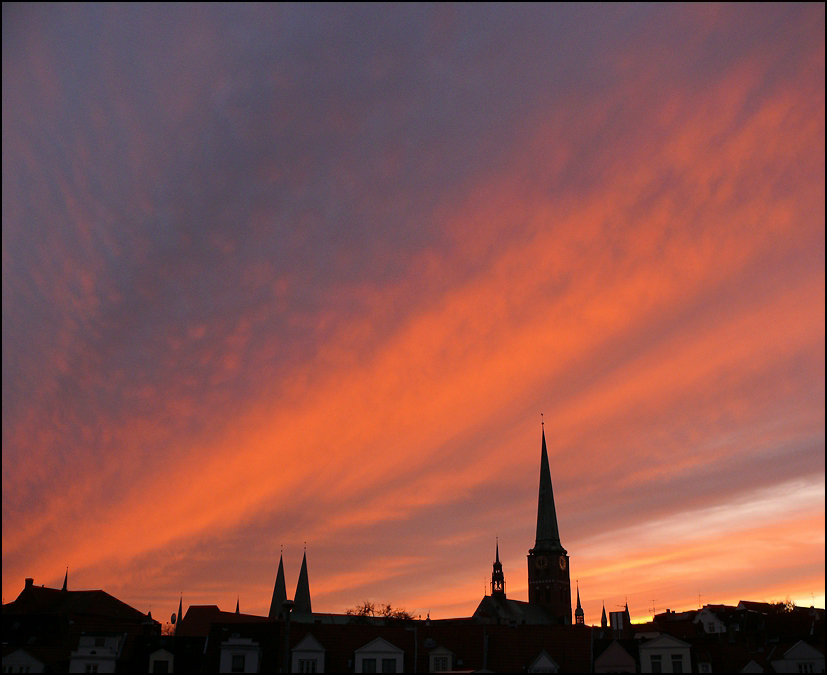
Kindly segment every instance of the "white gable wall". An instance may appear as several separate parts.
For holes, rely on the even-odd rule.
[[[825,668],[825,659],[824,655],[813,647],[802,641],[800,641],[785,653],[782,659],[773,659],[771,663],[774,670],[779,673],[805,673],[809,672],[816,673],[824,672]]]
[[[292,650],[292,673],[309,672],[324,673],[324,665],[325,649],[311,634],[307,634]],[[312,662],[313,667],[310,667]]]
[[[690,650],[690,645],[666,634],[641,645],[640,650],[641,672],[647,673],[658,672],[655,664],[660,663],[660,672],[667,673],[680,672],[691,673]]]
[[[363,669],[365,659],[375,659],[376,668],[376,672],[382,672],[382,663],[383,659],[394,659],[397,674],[403,672],[403,650],[380,638],[378,638],[355,651],[355,672],[360,673],[365,672]]]

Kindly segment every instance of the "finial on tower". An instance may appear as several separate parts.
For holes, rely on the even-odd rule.
[[[543,413],[541,413],[541,427],[544,427],[544,422]]]

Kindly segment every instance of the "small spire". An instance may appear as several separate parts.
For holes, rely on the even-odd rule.
[[[495,562],[497,563],[501,562],[499,561],[498,542],[498,537],[496,537],[496,558]]]
[[[305,552],[303,559],[294,600],[294,613],[312,613],[311,600],[309,585],[306,557]]]
[[[68,566],[67,566],[64,580],[62,588],[62,591],[66,592],[68,589]]]
[[[268,615],[270,619],[276,619],[282,611],[283,605],[287,598],[286,591],[285,576],[283,562],[283,556],[280,556],[279,565],[270,608]]]
[[[178,633],[182,618],[182,591],[179,600],[179,605],[177,618],[175,626],[174,634],[177,635]]]
[[[579,580],[576,581],[577,587],[577,604],[575,612],[575,623],[580,625],[584,624],[584,612],[581,605],[579,590]]]
[[[235,611],[235,614],[239,614],[240,613],[239,602],[239,596],[237,596],[237,603]]]
[[[603,605],[601,621],[601,627],[603,628],[607,628],[608,624],[606,612],[605,607],[605,601],[603,601]]]

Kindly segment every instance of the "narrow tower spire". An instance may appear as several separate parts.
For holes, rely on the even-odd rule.
[[[63,584],[62,589],[65,593],[68,589],[68,566],[67,566]]]
[[[238,603],[239,599],[237,595],[235,601],[235,613],[237,614],[239,613],[238,608]]]
[[[605,629],[606,628],[608,627],[608,623],[607,618],[605,607],[605,603],[604,602],[603,607],[601,621],[601,627]]]
[[[579,579],[577,582],[577,606],[575,612],[575,623],[580,625],[584,625],[584,612],[581,606],[579,591]]]
[[[501,563],[499,559],[498,544],[498,540],[497,538],[496,551],[496,557],[493,566],[491,586],[492,597],[504,599],[505,597],[505,586],[504,575]]]
[[[545,435],[543,425],[542,437],[541,464],[538,503],[538,509],[535,546],[536,551],[565,551],[561,545],[556,514]]]
[[[179,604],[178,613],[176,621],[174,634],[177,635],[178,633],[182,618],[182,593],[179,599]]]
[[[268,615],[270,619],[277,619],[282,610],[283,604],[287,600],[286,592],[285,577],[283,563],[283,556],[280,556],[279,565],[270,608]]]
[[[296,591],[294,599],[294,613],[312,613],[307,566],[306,557],[306,551],[304,554]]]

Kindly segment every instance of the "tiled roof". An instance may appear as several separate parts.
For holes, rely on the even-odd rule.
[[[474,613],[474,618],[479,620],[496,622],[498,620],[503,623],[516,622],[517,625],[528,624],[553,624],[556,620],[540,605],[519,601],[499,598],[495,596],[484,596]]]
[[[35,586],[29,586],[23,590],[14,601],[3,606],[3,613],[22,614],[66,614],[104,617],[108,620],[118,622],[142,623],[150,619],[143,613],[101,590],[77,591],[67,591]]]
[[[195,636],[206,637],[210,632],[211,623],[259,623],[272,621],[267,617],[222,611],[215,605],[191,605],[177,628],[176,635],[193,637]]]

